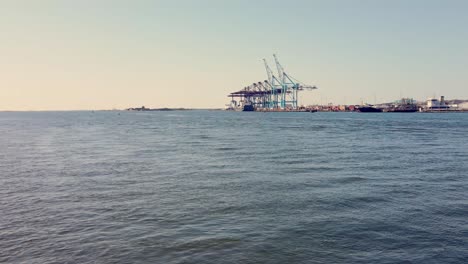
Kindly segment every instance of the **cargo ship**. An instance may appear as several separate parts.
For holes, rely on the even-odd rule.
[[[366,112],[364,113],[371,112],[383,112],[383,110],[379,108],[377,108],[371,105],[363,105],[365,106],[361,106],[357,107],[357,111],[362,112]]]
[[[252,111],[256,111],[256,110],[253,103],[245,100],[243,100],[238,103],[234,100],[233,101],[232,99],[231,104],[225,106],[227,106],[226,110],[231,111],[244,111],[248,112]]]

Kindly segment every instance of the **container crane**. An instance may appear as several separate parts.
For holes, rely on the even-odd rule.
[[[280,63],[276,54],[273,54],[278,74],[276,77],[265,58],[263,60],[268,79],[262,82],[257,82],[250,85],[239,91],[231,93],[230,96],[234,103],[234,97],[238,97],[244,104],[252,104],[257,109],[263,109],[267,111],[293,111],[298,110],[298,95],[299,91],[317,89],[317,87],[304,84],[288,74]]]

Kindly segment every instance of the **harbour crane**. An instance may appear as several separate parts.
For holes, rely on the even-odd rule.
[[[262,109],[276,111],[281,111],[298,110],[298,91],[318,89],[316,86],[307,85],[290,76],[284,69],[275,53],[273,55],[278,73],[277,77],[269,66],[266,59],[263,60],[268,79],[262,82],[255,82],[240,91],[231,93],[229,96],[234,100],[234,97],[239,97],[244,104],[252,104],[257,109]]]
[[[278,103],[279,103],[278,99],[279,95],[278,91],[281,89],[281,83],[282,83],[273,73],[266,60],[267,59],[263,59],[266,71],[267,71],[268,79],[268,83],[271,89],[271,99],[269,104],[269,108],[273,108],[274,109],[278,108]]]
[[[275,61],[278,73],[280,77],[282,90],[281,95],[281,103],[280,101],[281,108],[292,107],[292,109],[297,109],[298,105],[298,92],[304,90],[309,90],[318,89],[314,86],[306,85],[302,84],[286,73],[283,67],[280,63],[278,58],[276,54],[273,54]]]

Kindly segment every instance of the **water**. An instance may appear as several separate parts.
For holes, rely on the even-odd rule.
[[[468,114],[296,113],[242,113],[213,111],[171,112],[0,112],[0,262],[13,263],[466,263],[468,258]]]

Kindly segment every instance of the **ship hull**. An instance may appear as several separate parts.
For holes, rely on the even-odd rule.
[[[389,110],[385,112],[401,113],[413,113],[418,111],[417,109],[414,109],[410,110]]]
[[[242,111],[248,112],[255,111],[255,109],[253,105],[244,105]]]
[[[382,109],[377,108],[373,107],[359,107],[358,110],[360,112],[367,113],[371,113],[382,112]]]

